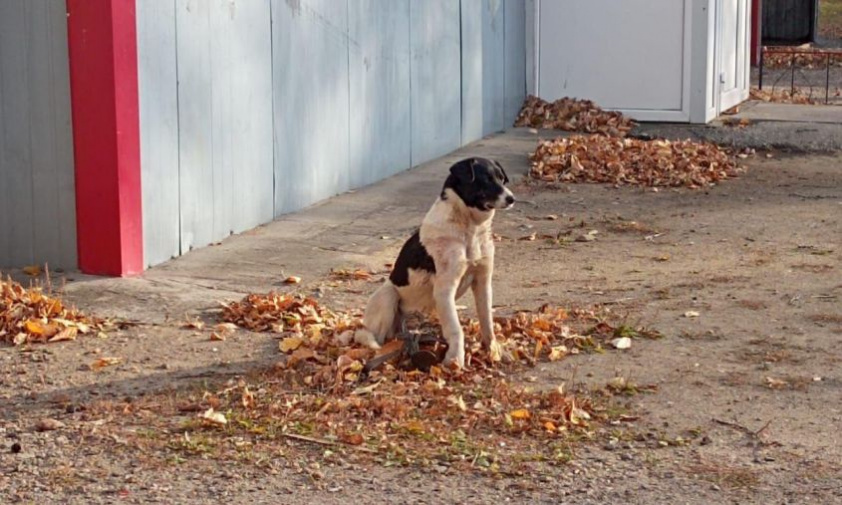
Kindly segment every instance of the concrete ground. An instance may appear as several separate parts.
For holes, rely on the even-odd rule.
[[[635,134],[652,137],[675,138],[687,138],[710,141],[719,144],[740,148],[773,149],[796,153],[816,153],[842,151],[842,107],[789,104],[778,104],[749,101],[740,105],[740,114],[716,119],[708,125],[695,125],[652,123],[643,124],[635,130]],[[748,118],[749,124],[744,127],[723,127],[722,119],[731,119],[736,118]]]
[[[839,106],[827,105],[803,105],[753,101],[749,101],[739,106],[739,111],[730,117],[737,120],[744,119],[754,122],[762,121],[831,124],[842,125],[842,110]]]
[[[393,503],[842,503],[842,476],[840,336],[842,332],[842,159],[836,151],[842,139],[839,123],[803,123],[823,134],[821,140],[797,131],[802,123],[762,120],[743,130],[712,126],[644,125],[640,133],[724,139],[738,147],[760,147],[768,135],[800,156],[774,151],[745,159],[747,174],[706,190],[621,188],[599,185],[538,186],[521,181],[537,138],[556,134],[519,129],[485,139],[438,160],[161,265],[133,279],[106,279],[68,274],[65,296],[88,312],[137,322],[102,339],[91,338],[29,349],[0,348],[0,501],[7,503],[287,503],[343,503],[359,500]],[[577,356],[528,370],[529,381],[545,388],[576,380],[598,388],[618,375],[641,385],[655,384],[657,392],[629,397],[627,407],[641,417],[621,438],[576,446],[574,462],[564,466],[536,465],[533,473],[495,477],[356,464],[323,465],[318,481],[302,473],[299,462],[280,459],[267,469],[199,456],[172,463],[134,452],[124,441],[143,426],[124,427],[114,418],[89,419],[75,407],[94,401],[126,401],[208,381],[232,379],[278,359],[277,341],[273,336],[240,331],[223,342],[209,341],[207,333],[181,327],[189,316],[213,321],[218,302],[272,289],[310,293],[334,308],[360,309],[377,283],[362,281],[336,285],[326,279],[333,268],[367,268],[381,275],[437,195],[450,163],[471,155],[495,157],[507,168],[520,203],[494,220],[499,235],[494,304],[501,313],[548,303],[564,306],[600,305],[664,333],[664,340],[636,341],[630,351]],[[571,236],[597,229],[595,242],[518,240],[532,235]],[[86,366],[99,356],[121,356],[122,364],[95,374]],[[63,422],[62,430],[40,432],[33,427],[46,416]],[[282,280],[291,275],[303,277],[300,285],[286,286]],[[95,435],[111,426],[106,445]],[[18,455],[6,449],[14,442],[23,446]]]

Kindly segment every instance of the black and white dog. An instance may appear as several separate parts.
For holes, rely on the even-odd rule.
[[[510,181],[499,162],[483,158],[468,158],[452,166],[439,197],[425,216],[419,230],[404,243],[388,280],[370,298],[364,316],[365,329],[357,332],[356,341],[376,347],[400,329],[404,315],[417,311],[438,316],[449,349],[444,362],[464,368],[465,360],[464,336],[457,313],[456,302],[470,287],[475,299],[483,346],[489,349],[496,345],[492,316],[492,278],[495,248],[492,237],[491,224],[496,209],[509,209],[516,199],[505,185]]]

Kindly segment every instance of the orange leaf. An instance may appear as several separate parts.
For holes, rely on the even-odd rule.
[[[510,412],[511,419],[527,420],[531,418],[531,413],[526,409],[520,409]]]

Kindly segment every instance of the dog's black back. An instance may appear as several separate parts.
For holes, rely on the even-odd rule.
[[[391,273],[389,279],[395,286],[402,287],[409,285],[409,269],[426,271],[432,273],[436,272],[434,260],[420,241],[420,235],[419,231],[415,231],[411,237],[406,241],[401,250]]]

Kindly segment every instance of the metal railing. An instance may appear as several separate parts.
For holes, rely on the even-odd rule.
[[[824,60],[825,74],[825,104],[830,103],[830,89],[831,61],[837,61],[842,62],[842,50],[821,50],[768,47],[764,46],[761,50],[759,65],[759,71],[758,86],[761,91],[764,85],[764,75],[767,65],[767,60],[770,55],[782,54],[790,56],[788,66],[790,70],[790,96],[794,96],[796,92],[796,69],[799,68],[796,64],[799,56],[803,56],[802,60],[807,60],[809,65],[813,65],[815,61],[819,61]],[[786,74],[782,74],[773,84],[773,91],[775,85]],[[811,92],[812,97],[812,84],[810,84]]]

